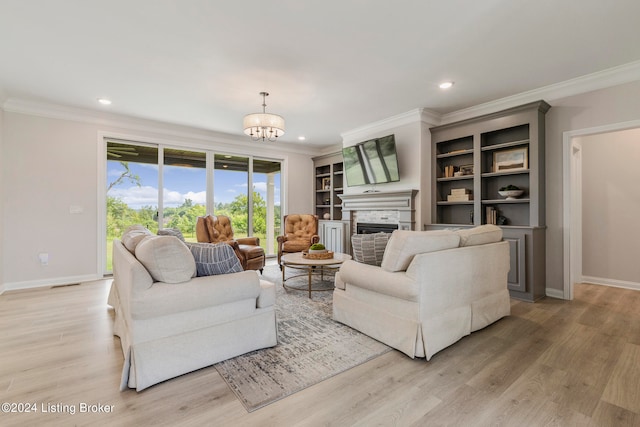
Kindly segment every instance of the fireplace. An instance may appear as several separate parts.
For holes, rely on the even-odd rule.
[[[378,223],[360,223],[359,221],[356,225],[357,234],[370,234],[382,232],[388,233],[392,233],[393,231],[398,229],[398,224]]]
[[[342,201],[342,220],[347,222],[347,229],[352,233],[360,233],[357,230],[357,224],[362,223],[367,223],[384,224],[393,228],[391,231],[395,229],[406,230],[413,230],[415,226],[415,197],[418,190],[403,190],[405,191],[350,194],[343,194],[339,195]]]

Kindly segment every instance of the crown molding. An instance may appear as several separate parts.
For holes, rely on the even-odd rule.
[[[383,132],[387,130],[409,124],[423,122],[430,126],[438,125],[441,121],[440,114],[424,108],[418,108],[413,110],[365,125],[361,127],[342,133],[343,142],[353,140],[357,140],[368,137],[372,134],[379,132]]]
[[[2,105],[2,109],[6,112],[17,113],[41,117],[92,124],[104,127],[114,127],[130,131],[150,133],[164,137],[168,136],[178,139],[189,139],[209,143],[229,145],[237,149],[241,147],[248,152],[256,151],[256,143],[249,141],[244,137],[214,131],[205,129],[129,116],[86,109],[14,98],[9,98]],[[283,152],[307,155],[317,155],[320,151],[320,147],[302,146],[295,144],[279,142],[275,144],[260,144],[260,151],[277,153],[279,154]]]
[[[640,60],[630,63],[543,87],[474,106],[441,115],[441,124],[447,124],[503,110],[542,99],[549,102],[563,98],[640,80]]]
[[[316,157],[323,156],[333,155],[337,153],[341,153],[343,147],[342,143],[336,143],[338,144],[334,144],[323,146],[322,145],[320,152]]]
[[[420,109],[420,121],[430,127],[435,126],[441,124],[442,120],[442,114],[423,108]]]

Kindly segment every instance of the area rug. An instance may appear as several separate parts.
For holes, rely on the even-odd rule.
[[[254,351],[219,363],[214,366],[249,412],[253,411],[338,374],[390,351],[389,347],[344,325],[332,320],[332,291],[314,292],[310,300],[306,291],[307,277],[287,279],[287,286],[297,287],[303,290],[292,290],[283,288],[279,266],[272,265],[265,268],[263,278],[277,284],[276,309],[278,332],[278,343],[276,347]],[[314,287],[333,289],[333,278],[331,274],[322,281],[314,276]],[[287,278],[291,274],[294,270],[287,270]]]

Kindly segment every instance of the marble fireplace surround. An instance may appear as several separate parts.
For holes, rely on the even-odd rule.
[[[398,229],[405,230],[415,230],[415,196],[419,190],[403,190],[405,191],[385,192],[373,192],[354,194],[343,194],[338,196],[342,199],[342,220],[347,222],[347,230],[350,230],[350,234],[356,234],[357,223],[397,224]]]

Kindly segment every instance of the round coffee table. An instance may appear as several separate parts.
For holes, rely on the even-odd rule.
[[[296,275],[285,279],[285,273],[286,267],[306,271],[308,276],[308,287],[309,299],[312,291],[326,291],[332,289],[312,289],[312,274],[320,274],[322,278],[325,271],[334,271],[338,269],[343,262],[352,258],[350,255],[341,253],[334,253],[333,258],[327,259],[311,259],[303,257],[302,252],[287,253],[281,257],[282,277],[283,286],[288,289],[299,290],[303,290],[298,288],[287,286],[285,281],[303,275]]]

